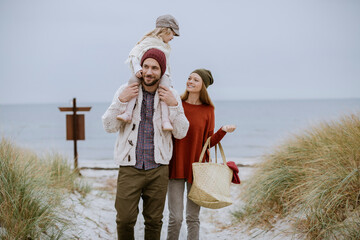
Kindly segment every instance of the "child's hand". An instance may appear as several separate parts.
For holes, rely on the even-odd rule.
[[[222,128],[222,130],[228,133],[234,132],[236,128],[236,126],[234,125],[224,125]]]
[[[138,78],[142,78],[142,70],[140,70],[134,75]]]

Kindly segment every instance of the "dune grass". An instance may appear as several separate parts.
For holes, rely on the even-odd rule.
[[[264,161],[246,184],[243,195],[244,205],[234,214],[239,220],[249,223],[250,227],[259,226],[269,229],[280,219],[292,219],[294,233],[300,233],[309,239],[360,239],[360,115],[354,114],[342,117],[339,121],[324,122],[300,134],[293,136],[269,154],[264,157]]]
[[[66,227],[69,223],[61,217],[61,211],[63,210],[62,201],[68,192],[79,192],[84,195],[90,191],[88,185],[84,183],[72,169],[66,159],[58,154],[50,154],[40,157],[31,151],[19,148],[9,141],[3,138],[0,143],[0,239],[57,239],[61,238]]]

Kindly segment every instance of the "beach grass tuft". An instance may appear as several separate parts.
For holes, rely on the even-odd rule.
[[[78,176],[73,170],[67,160],[59,154],[47,154],[41,157],[29,150],[23,149],[18,147],[10,141],[2,138],[0,145],[0,239],[59,239],[63,234],[69,222],[60,216],[63,209],[62,202],[67,193],[77,191],[84,195],[89,192],[89,188]]]
[[[238,220],[248,223],[250,227],[259,226],[269,230],[277,220],[286,218],[291,219],[294,233],[302,234],[309,239],[360,239],[360,114],[350,114],[343,117],[337,121],[323,122],[305,131],[301,134],[294,135],[273,150],[273,152],[264,156],[264,161],[245,185],[243,195],[244,205],[237,211],[233,213]]]

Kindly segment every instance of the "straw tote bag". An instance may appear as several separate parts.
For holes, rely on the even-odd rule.
[[[206,149],[210,147],[210,136],[204,145],[200,156],[199,161],[192,164],[193,174],[193,183],[189,193],[188,198],[198,205],[203,207],[215,209],[222,208],[228,206],[232,204],[230,193],[230,186],[233,174],[233,171],[227,166],[226,161],[225,155],[222,147],[220,143],[218,143],[220,151],[222,156],[223,164],[217,164],[217,149],[215,144],[215,164],[209,155],[209,162],[202,162]]]

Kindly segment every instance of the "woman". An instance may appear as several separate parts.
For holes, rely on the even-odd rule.
[[[207,92],[207,87],[213,83],[213,78],[211,72],[205,69],[197,69],[191,73],[187,81],[185,93],[181,97],[184,110],[190,126],[186,137],[180,140],[174,139],[174,149],[172,161],[170,161],[169,170],[170,179],[168,187],[168,196],[169,218],[168,235],[167,239],[178,239],[183,217],[183,199],[185,185],[188,193],[193,180],[192,171],[192,163],[197,162],[200,156],[202,148],[208,137],[211,137],[211,146],[216,145],[224,136],[228,132],[233,132],[236,126],[230,125],[226,125],[222,127],[214,134],[214,106]],[[199,239],[199,230],[200,224],[199,217],[200,207],[189,199],[187,197],[186,210],[186,220],[188,232],[188,239]]]

